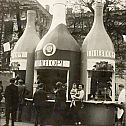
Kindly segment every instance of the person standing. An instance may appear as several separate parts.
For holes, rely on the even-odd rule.
[[[48,114],[46,112],[47,106],[46,102],[47,98],[47,94],[45,90],[44,92],[44,85],[45,84],[41,83],[39,85],[38,83],[38,88],[34,94],[33,98],[33,102],[36,110],[36,116],[35,125],[33,126],[38,126],[39,121],[38,123],[39,119],[40,121],[40,126],[44,126],[46,118],[46,114]]]
[[[118,99],[118,104],[121,104],[123,106],[125,101],[126,101],[125,96],[125,89],[123,84],[120,84],[119,87],[120,93]],[[117,114],[118,124],[119,122],[122,126],[124,117],[124,111],[123,107],[122,108],[118,108],[117,110]]]
[[[65,91],[66,87],[65,89],[63,83],[59,82],[57,82],[56,85],[55,96],[54,111],[54,125],[57,126],[62,126],[65,114],[66,104],[66,89]]]
[[[10,115],[11,113],[11,126],[14,126],[14,123],[16,119],[16,114],[18,106],[18,98],[19,100],[18,92],[18,88],[15,84],[15,79],[13,78],[11,79],[10,80],[10,85],[6,87],[5,92],[5,96],[4,94],[5,100],[5,105],[6,109],[5,112],[6,120],[6,124],[3,126],[9,126],[9,121]]]
[[[21,119],[23,107],[25,104],[25,100],[26,90],[23,80],[19,79],[21,80],[18,80],[18,84],[19,82],[18,87],[19,100],[18,109],[18,121],[21,122],[22,120]]]
[[[70,108],[73,106],[75,106],[75,97],[77,93],[77,85],[78,84],[74,83],[73,83],[71,91],[70,89],[71,101]]]
[[[2,95],[3,89],[2,81],[0,81],[0,104],[3,97]]]
[[[82,107],[82,105],[84,94],[84,89],[83,91],[84,86],[83,88],[84,85],[80,84],[78,86],[78,91],[77,89],[76,95],[72,96],[73,97],[75,101],[75,105],[73,105],[71,109],[73,114],[74,115],[72,115],[74,119],[75,125],[80,125],[81,123],[80,117],[79,116],[79,112]]]

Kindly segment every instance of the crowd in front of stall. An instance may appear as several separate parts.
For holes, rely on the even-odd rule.
[[[76,125],[81,125],[82,123],[80,118],[79,111],[81,111],[81,109],[85,107],[83,103],[84,92],[84,88],[82,84],[79,84],[73,83],[72,88],[70,91],[70,95],[71,99],[69,106],[69,109],[66,103],[66,93],[67,85],[62,83],[63,82],[56,82],[54,90],[50,93],[54,94],[55,98],[55,100],[53,106],[52,117],[53,119],[52,124],[55,126],[61,126],[64,122],[66,114],[67,113],[69,113],[69,116],[72,116],[72,122]],[[10,79],[10,85],[6,87],[4,94],[4,96],[2,94],[3,90],[2,81],[0,81],[0,100],[2,100],[2,97],[6,97],[5,98],[5,110],[6,124],[3,126],[9,126],[9,125],[10,113],[11,115],[11,126],[14,126],[14,122],[17,121],[21,122],[22,120],[23,109],[26,105],[26,101],[25,98],[28,97],[29,93],[29,92],[26,88],[24,83],[23,80],[18,80],[18,85],[15,84],[15,78],[11,78],[13,79]],[[34,126],[38,126],[40,123],[40,126],[44,126],[47,123],[46,120],[48,117],[49,106],[48,97],[48,92],[45,91],[45,84],[43,83],[39,83],[34,94],[32,98],[32,107],[33,105],[35,109],[35,113]],[[117,126],[122,126],[124,125],[123,120],[124,116],[124,111],[122,108],[124,101],[125,103],[125,90],[123,85],[119,85],[120,91],[121,91],[118,100],[119,104],[123,104],[120,108],[118,108],[117,118],[118,116],[118,121]],[[70,110],[69,111],[69,112],[66,111]]]

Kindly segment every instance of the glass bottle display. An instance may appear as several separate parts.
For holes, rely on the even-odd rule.
[[[71,88],[71,84],[75,82],[78,82],[79,84],[80,78],[80,48],[77,42],[76,41],[69,32],[66,25],[66,0],[54,0],[53,7],[53,17],[51,26],[48,32],[41,40],[37,46],[35,53],[35,63],[36,77],[39,76],[40,78],[38,79],[46,84],[46,89],[48,92],[54,88],[56,83],[56,82],[61,81],[62,83],[66,83],[67,91],[66,96],[68,101],[69,88]],[[49,99],[53,99],[53,97],[49,95]]]
[[[96,1],[95,5],[95,9],[94,22],[92,27],[90,31],[86,37],[82,45],[81,54],[82,52],[81,61],[81,83],[85,83],[86,100],[95,99],[95,97],[99,97],[98,101],[99,100],[107,100],[107,97],[111,98],[108,100],[113,100],[114,102],[115,96],[115,82],[114,84],[115,78],[115,53],[113,44],[110,38],[105,29],[103,21],[103,10],[104,4],[101,2]]]
[[[12,49],[11,58],[11,67],[14,69],[12,69],[16,75],[18,75],[20,79],[24,80],[24,84],[25,83],[28,90],[32,92],[33,87],[34,71],[34,55],[35,49],[37,45],[40,40],[38,36],[36,31],[35,24],[36,12],[32,10],[28,10],[27,13],[27,20],[26,27],[23,34],[22,35],[16,43],[13,50]]]

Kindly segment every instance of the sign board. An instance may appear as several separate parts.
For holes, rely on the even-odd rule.
[[[101,58],[99,57],[106,58],[110,58],[115,59],[115,52],[102,50],[89,50],[91,51],[87,51],[87,56],[90,57],[98,57]]]
[[[35,67],[44,66],[49,67],[47,66],[58,67],[68,67],[66,68],[70,67],[70,61],[60,60],[36,60],[35,63]]]
[[[13,52],[12,51],[11,56],[12,59],[17,58],[27,58],[27,52]]]

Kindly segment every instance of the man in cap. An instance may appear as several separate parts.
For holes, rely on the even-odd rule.
[[[11,126],[14,126],[14,122],[16,119],[16,114],[18,106],[18,97],[19,99],[18,94],[18,88],[15,84],[15,79],[13,78],[11,79],[10,80],[10,85],[6,87],[5,92],[5,96],[4,94],[5,98],[5,103],[6,111],[5,109],[6,120],[6,124],[3,126],[9,126],[9,121],[10,115],[11,113]]]
[[[122,104],[123,105],[125,101],[125,89],[123,84],[120,84],[119,87],[120,93],[118,99],[118,104]],[[121,123],[123,123],[124,113],[124,109],[122,108],[118,108],[117,114],[118,122],[119,123],[123,124]]]

